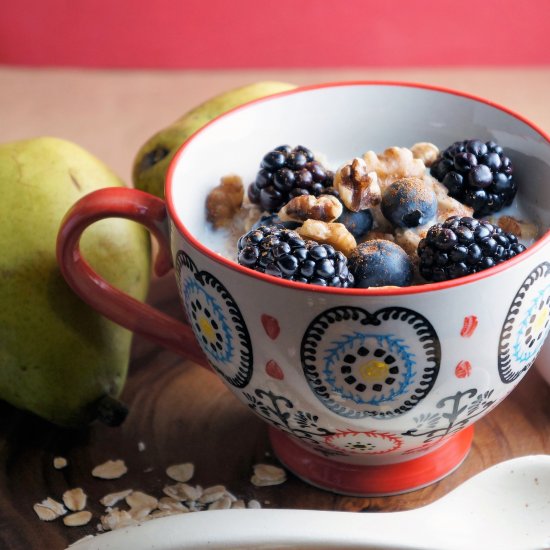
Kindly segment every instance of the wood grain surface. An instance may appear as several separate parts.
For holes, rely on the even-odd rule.
[[[98,501],[107,493],[130,488],[161,497],[164,485],[170,483],[164,469],[174,463],[193,462],[196,468],[193,482],[206,486],[222,483],[239,498],[259,500],[264,507],[376,512],[412,509],[428,503],[440,497],[479,471],[508,458],[531,454],[550,453],[550,389],[533,368],[509,397],[493,411],[477,422],[472,450],[460,468],[443,480],[427,488],[404,495],[372,498],[344,497],[311,487],[289,473],[287,482],[279,486],[257,488],[250,483],[253,465],[259,462],[277,463],[270,450],[266,425],[237,400],[213,374],[137,337],[134,342],[130,374],[122,399],[130,406],[130,415],[120,428],[109,428],[97,423],[78,433],[60,429],[4,404],[0,406],[0,546],[1,550],[60,549],[87,534],[97,534],[96,527],[105,508]],[[49,496],[60,501],[64,490],[81,486],[89,496],[88,508],[94,517],[88,526],[68,528],[58,519],[50,523],[39,520],[31,506]],[[180,315],[175,285],[170,276],[154,281],[149,302],[176,316]],[[91,468],[109,459],[124,459],[130,471],[118,480],[102,480],[91,477]],[[55,455],[68,458],[68,468],[55,470],[52,462]],[[145,445],[144,451],[138,448],[140,442]]]
[[[442,481],[427,488],[401,496],[365,499],[338,496],[309,486],[291,475],[284,485],[257,489],[249,482],[255,462],[276,462],[270,451],[266,425],[235,399],[218,379],[205,370],[136,337],[134,343],[130,374],[123,396],[131,411],[125,423],[117,429],[95,424],[80,432],[62,430],[0,402],[0,550],[58,550],[87,534],[94,534],[103,509],[98,500],[109,492],[133,487],[160,497],[167,480],[164,471],[169,464],[191,461],[197,466],[194,481],[204,486],[221,483],[238,496],[245,499],[257,498],[264,507],[276,507],[356,511],[403,510],[418,507],[439,498],[477,472],[503,460],[529,454],[550,453],[550,389],[534,368],[503,403],[476,424],[473,448],[461,467]],[[0,142],[49,134],[74,141],[98,156],[129,182],[132,160],[140,145],[151,135],[203,100],[225,90],[259,80],[282,80],[303,84],[341,80],[397,80],[432,84],[459,89],[494,100],[530,118],[547,131],[550,127],[549,102],[550,68],[462,69],[339,70],[217,71],[160,72],[41,70],[0,67]],[[48,496],[59,500],[65,490],[80,486],[86,491],[94,518],[88,526],[68,528],[59,519],[50,523],[40,521],[31,507]],[[154,283],[149,301],[166,311],[179,316],[179,304],[171,274]],[[104,460],[122,458],[130,468],[128,474],[119,480],[107,481],[92,478],[91,469]],[[54,456],[65,456],[69,462],[67,469],[55,470],[52,464]],[[140,442],[146,445],[142,452],[137,446]]]

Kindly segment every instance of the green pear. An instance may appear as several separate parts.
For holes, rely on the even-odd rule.
[[[126,381],[132,333],[108,320],[85,304],[67,285],[56,262],[56,238],[62,217],[76,201],[95,189],[125,185],[105,164],[77,145],[57,138],[44,137],[0,145],[0,398],[60,425],[78,426],[102,415],[107,416],[119,412],[112,408]],[[84,257],[102,277],[123,291],[140,300],[145,298],[150,278],[150,240],[147,231],[136,223],[121,219],[105,219],[94,224],[82,235],[81,248]]]
[[[261,81],[227,91],[204,102],[185,114],[170,125],[152,136],[139,150],[133,163],[132,178],[135,188],[148,192],[164,199],[164,186],[166,173],[173,157],[182,144],[194,133],[214,118],[233,108],[252,100],[288,90],[294,89],[296,85],[275,81]]]

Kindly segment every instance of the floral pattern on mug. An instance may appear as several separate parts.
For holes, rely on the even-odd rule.
[[[245,388],[252,377],[253,367],[253,354],[250,336],[241,312],[231,295],[218,279],[206,271],[199,271],[194,263],[186,253],[178,251],[176,263],[180,291],[188,317],[198,341],[213,368],[229,383],[238,388]]]
[[[435,382],[440,368],[441,349],[438,336],[429,321],[417,312],[406,308],[388,307],[372,313],[358,307],[344,306],[330,309],[317,316],[310,324],[302,340],[301,357],[305,376],[312,390],[325,406],[339,415],[350,418],[362,418],[367,417],[388,418],[403,414],[412,408],[429,393]]]
[[[498,371],[502,382],[508,384],[514,381],[524,374],[533,363],[550,329],[550,262],[544,262],[531,271],[514,297],[501,331],[498,361]]]

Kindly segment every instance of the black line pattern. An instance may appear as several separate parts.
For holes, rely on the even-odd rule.
[[[177,280],[180,293],[189,319],[197,339],[213,368],[231,385],[238,388],[245,388],[250,381],[253,371],[253,355],[251,339],[246,324],[238,306],[232,296],[218,279],[208,272],[199,270],[190,257],[180,249],[176,256]]]
[[[498,364],[498,370],[501,381],[506,384],[510,384],[524,375],[533,363],[550,329],[550,262],[543,262],[531,271],[520,287],[514,298],[502,327],[499,343]]]
[[[472,388],[463,392],[459,391],[453,395],[445,397],[438,401],[436,406],[442,412],[432,412],[415,417],[416,428],[411,429],[403,433],[403,436],[424,437],[424,444],[440,440],[459,431],[472,421],[471,420],[487,411],[496,404],[496,400],[492,398],[493,390],[489,390],[479,394],[477,389]]]
[[[392,418],[410,410],[428,394],[435,383],[439,371],[441,359],[441,346],[434,328],[425,317],[410,309],[398,307],[387,307],[372,313],[358,307],[342,306],[329,309],[317,316],[310,324],[302,340],[301,358],[305,376],[313,392],[326,407],[337,414],[349,418]]]

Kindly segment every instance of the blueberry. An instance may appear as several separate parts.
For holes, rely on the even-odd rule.
[[[434,191],[423,183],[422,179],[414,177],[408,177],[393,182],[387,189],[382,197],[381,208],[383,214],[394,226],[410,228],[425,224],[431,220],[435,215],[437,211],[437,200]]]
[[[356,247],[350,255],[348,261],[348,267],[355,279],[355,287],[362,288],[388,286],[407,286],[411,284],[413,276],[413,264],[406,252],[399,246],[391,241],[380,239],[376,239],[363,242]]]
[[[368,209],[354,212],[344,207],[341,215],[336,221],[345,225],[349,232],[358,240],[365,236],[372,228],[373,224],[373,219],[372,212]]]

